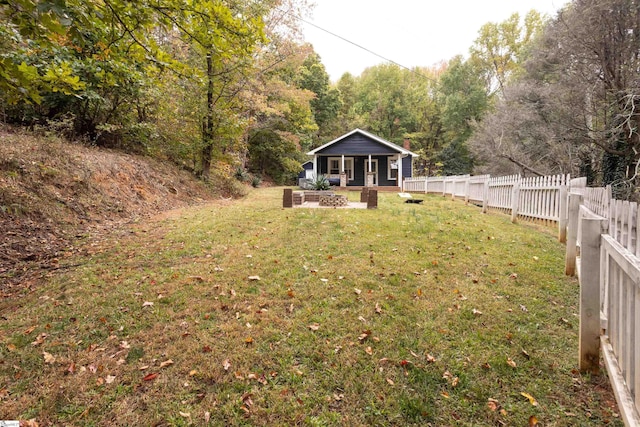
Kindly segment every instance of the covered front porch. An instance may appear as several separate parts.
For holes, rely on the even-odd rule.
[[[343,154],[339,155],[315,155],[313,160],[314,170],[319,175],[325,175],[333,185],[347,189],[360,189],[364,187],[379,187],[379,189],[389,188],[395,191],[402,186],[402,175],[400,168],[402,161],[400,154],[388,155],[370,155],[362,156]]]

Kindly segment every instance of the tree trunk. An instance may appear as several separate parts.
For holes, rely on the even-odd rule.
[[[208,181],[210,177],[210,171],[213,151],[214,117],[214,109],[213,100],[214,96],[213,67],[212,56],[210,52],[206,57],[207,65],[207,75],[208,79],[207,94],[207,106],[203,129],[203,144],[201,152],[201,165],[202,167],[201,176],[203,180]]]

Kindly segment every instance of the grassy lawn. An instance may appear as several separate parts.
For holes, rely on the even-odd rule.
[[[73,254],[59,263],[79,266],[61,270],[33,293],[0,303],[0,419],[35,419],[42,425],[312,425],[462,425],[552,426],[622,424],[611,405],[606,377],[583,377],[577,372],[578,282],[563,275],[563,248],[552,229],[544,232],[530,225],[513,225],[505,215],[482,215],[479,209],[436,196],[426,197],[424,205],[405,204],[396,194],[380,194],[378,210],[282,209],[282,189],[259,189],[243,200],[194,208],[124,230],[101,242],[88,243],[83,254]]]

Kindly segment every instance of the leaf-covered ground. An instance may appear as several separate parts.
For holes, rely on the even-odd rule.
[[[139,220],[159,211],[180,207],[210,199],[224,192],[207,187],[193,178],[191,174],[171,164],[156,159],[66,142],[60,138],[35,134],[0,124],[0,297],[6,298],[18,295],[35,285],[39,277],[60,267],[58,261],[62,254],[74,250],[74,243],[78,236],[101,234],[120,224]]]
[[[41,425],[105,426],[118,425],[486,425],[527,426],[621,425],[606,376],[581,376],[577,370],[578,282],[563,275],[563,249],[551,230],[546,232],[529,225],[514,225],[500,214],[482,215],[479,209],[438,197],[426,197],[423,205],[405,204],[396,194],[381,194],[378,210],[281,209],[282,189],[261,189],[241,201],[212,204],[141,223],[85,248],[86,255],[72,255],[59,262],[79,266],[61,271],[26,296],[0,302],[0,395],[3,418],[35,420]]]

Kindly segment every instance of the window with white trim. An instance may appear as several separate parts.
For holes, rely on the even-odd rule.
[[[342,161],[342,157],[329,157],[327,165],[328,167],[328,175],[332,177],[339,177],[340,173],[340,169]],[[344,168],[347,175],[347,179],[351,181],[354,179],[354,161],[353,157],[344,157]]]
[[[395,159],[389,159],[388,164],[388,170],[387,179],[390,180],[397,180],[398,174],[399,165],[399,161]]]

